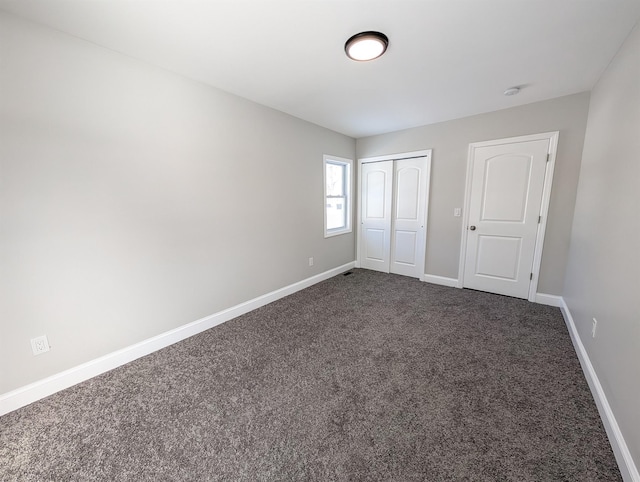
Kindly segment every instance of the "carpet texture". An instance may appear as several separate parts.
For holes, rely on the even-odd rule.
[[[21,481],[162,480],[295,481],[317,480],[410,481],[416,480],[559,481],[622,480],[559,310],[507,297],[432,285],[404,277],[356,269],[351,276],[338,276],[0,418],[0,479]]]

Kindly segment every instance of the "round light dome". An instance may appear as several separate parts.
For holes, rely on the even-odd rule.
[[[353,60],[360,61],[368,61],[380,57],[386,50],[388,46],[388,37],[380,32],[368,31],[359,33],[351,37],[345,44],[345,51],[347,56]]]

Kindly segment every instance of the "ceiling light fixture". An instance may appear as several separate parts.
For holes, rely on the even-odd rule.
[[[382,33],[374,31],[365,31],[357,34],[348,39],[345,45],[345,54],[351,59],[357,61],[367,61],[375,59],[384,54],[388,46],[389,41],[387,36]]]
[[[506,89],[503,94],[506,96],[512,96],[517,94],[520,92],[520,88],[518,87],[512,87],[507,89]]]

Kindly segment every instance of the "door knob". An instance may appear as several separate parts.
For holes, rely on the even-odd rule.
[[[476,230],[476,226],[473,226],[473,225],[468,228],[472,231]]]

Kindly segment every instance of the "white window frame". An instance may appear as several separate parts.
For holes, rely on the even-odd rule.
[[[352,198],[353,189],[352,184],[353,160],[329,155],[323,155],[323,205],[324,227],[324,238],[350,233],[352,232],[353,205]],[[331,197],[327,195],[327,187],[326,170],[327,164],[338,164],[346,167],[345,191],[346,217],[346,227],[327,230],[327,199]]]

